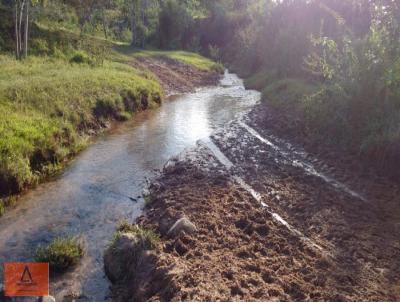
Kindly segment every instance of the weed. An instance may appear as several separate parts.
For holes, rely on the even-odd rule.
[[[125,220],[124,220],[120,222],[114,235],[114,240],[117,240],[121,234],[128,233],[134,234],[135,235],[140,239],[143,251],[144,250],[150,250],[155,248],[157,244],[160,240],[160,237],[154,230],[145,228],[141,226],[135,224],[131,224]]]
[[[84,254],[84,248],[78,237],[67,236],[69,237],[59,237],[53,240],[48,246],[44,247],[40,247],[36,250],[35,259],[38,262],[42,262],[49,263],[51,269],[56,272],[62,272],[71,267],[77,264]]]

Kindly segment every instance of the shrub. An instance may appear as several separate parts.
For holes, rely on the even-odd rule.
[[[223,65],[221,63],[217,63],[211,66],[211,70],[215,72],[220,74],[224,73],[225,69]]]
[[[87,64],[92,65],[93,63],[93,61],[88,54],[82,51],[78,51],[71,57],[70,62],[72,63],[83,64]]]
[[[84,249],[82,244],[77,237],[67,236],[69,237],[59,237],[53,240],[48,246],[44,247],[39,247],[36,251],[35,260],[38,262],[42,262],[49,263],[51,269],[56,272],[62,272],[71,267],[77,264],[84,254]]]

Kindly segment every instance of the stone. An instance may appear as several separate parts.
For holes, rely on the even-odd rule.
[[[42,302],[56,302],[55,298],[52,296],[45,296],[44,298],[43,296]]]
[[[168,174],[174,172],[176,166],[177,160],[176,158],[174,158],[170,159],[164,166],[163,169],[164,173]]]
[[[183,217],[175,222],[175,223],[169,230],[167,234],[168,236],[172,237],[176,237],[180,235],[183,232],[187,234],[192,234],[196,232],[197,232],[197,228],[187,217]]]

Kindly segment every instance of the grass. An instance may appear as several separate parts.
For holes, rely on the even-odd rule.
[[[84,250],[83,246],[79,241],[78,237],[70,237],[59,237],[53,240],[48,246],[44,247],[39,247],[36,251],[35,259],[37,263],[38,262],[48,263],[52,271],[57,272],[62,272],[73,266],[77,264],[84,254]]]
[[[218,64],[197,54],[181,51],[137,51],[122,43],[117,43],[89,36],[80,36],[70,30],[52,29],[35,23],[32,27],[31,56],[22,62],[16,61],[11,54],[0,54],[0,117],[0,198],[18,193],[24,189],[33,186],[62,169],[66,161],[75,155],[88,144],[90,135],[103,128],[107,120],[116,120],[123,121],[132,118],[135,112],[160,105],[163,93],[159,84],[150,72],[143,70],[138,70],[127,64],[139,55],[168,57],[186,63],[203,70],[212,70],[220,68]],[[0,200],[0,216],[5,205]]]
[[[0,55],[0,63],[3,71],[0,75],[0,152],[0,192],[7,194],[17,192],[29,185],[35,184],[45,175],[58,170],[57,166],[65,159],[77,153],[87,142],[86,134],[89,130],[100,129],[106,119],[126,120],[132,113],[158,105],[162,97],[161,87],[150,74],[135,69],[128,65],[106,60],[102,65],[76,64],[60,59],[41,57],[32,57],[23,62],[18,62],[6,55]]]
[[[132,234],[136,236],[140,239],[141,245],[141,250],[150,250],[155,248],[157,244],[160,240],[160,237],[154,230],[145,228],[135,224],[131,224],[126,221],[121,221],[118,226],[116,231],[114,235],[114,243],[123,233],[128,233]]]
[[[224,67],[219,63],[217,63],[196,53],[193,53],[185,51],[172,51],[150,50],[141,50],[133,49],[129,47],[119,47],[118,49],[123,53],[129,56],[138,57],[142,56],[151,57],[162,57],[179,61],[197,68],[204,71],[213,71],[221,73],[224,71]]]

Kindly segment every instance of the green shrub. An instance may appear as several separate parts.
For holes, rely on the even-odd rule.
[[[259,72],[254,74],[244,80],[244,84],[247,89],[253,89],[261,91],[265,89],[268,85],[277,80],[276,76],[273,72],[261,71]]]
[[[56,272],[62,272],[73,266],[77,264],[84,254],[84,249],[82,244],[77,237],[59,237],[53,240],[48,246],[44,247],[40,247],[36,250],[35,259],[38,262],[49,263],[51,269]]]
[[[31,46],[31,51],[32,49],[34,53],[40,55],[46,55],[50,54],[50,50],[49,45],[47,40],[40,38],[35,38],[37,39],[32,39]]]
[[[317,90],[315,86],[300,79],[284,79],[282,80],[274,81],[263,89],[262,92],[263,99],[267,101],[275,106],[288,108],[289,107],[301,108],[304,104],[305,98]]]
[[[72,63],[83,64],[88,64],[90,65],[94,63],[94,62],[87,53],[86,53],[82,51],[78,51],[80,52],[76,52],[70,59],[71,64]]]

